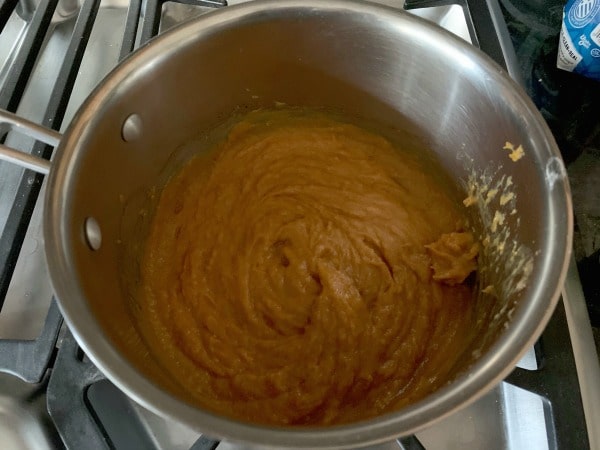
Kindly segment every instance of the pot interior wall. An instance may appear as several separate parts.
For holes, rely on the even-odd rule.
[[[137,255],[159,186],[165,179],[165,168],[172,166],[175,149],[238,112],[280,104],[328,108],[373,121],[388,129],[406,130],[419,139],[432,162],[442,168],[458,201],[468,196],[468,177],[488,175],[492,183],[511,175],[516,214],[507,211],[501,224],[495,225],[509,234],[509,241],[526,248],[533,265],[529,283],[523,290],[497,289],[496,295],[478,295],[477,334],[473,347],[465,350],[459,374],[509,330],[508,319],[532,312],[531,296],[544,297],[539,281],[549,265],[546,254],[554,232],[547,226],[554,213],[552,197],[565,194],[550,192],[542,169],[553,155],[536,122],[527,114],[515,114],[530,107],[514,94],[514,86],[498,76],[496,68],[474,57],[448,35],[428,34],[413,21],[390,12],[356,14],[333,8],[319,11],[279,11],[276,17],[266,10],[239,21],[230,13],[228,21],[218,22],[218,13],[181,29],[150,46],[123,65],[95,97],[87,107],[86,125],[77,145],[76,173],[72,173],[72,186],[63,200],[68,206],[68,247],[74,256],[77,278],[91,309],[107,335],[136,367],[163,386],[177,393],[177,387],[155,366],[131,321],[130,309],[136,310],[129,283],[137,278]],[[94,252],[87,247],[82,230],[85,217],[95,217],[102,230],[102,247]],[[480,286],[501,285],[509,275],[508,254],[496,272],[492,255],[483,263],[491,265]],[[122,124],[132,113],[140,116],[143,130],[138,138],[127,143],[122,136]],[[483,240],[491,227],[478,208],[469,208],[469,213]],[[525,157],[514,163],[503,148],[507,141],[525,147]],[[484,197],[489,190],[478,188]]]

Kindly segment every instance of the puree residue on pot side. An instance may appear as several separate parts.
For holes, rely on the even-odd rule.
[[[328,115],[286,110],[252,112],[234,125],[221,143],[191,160],[169,180],[161,194],[151,224],[141,268],[141,288],[135,320],[155,360],[189,396],[190,401],[223,415],[259,423],[289,425],[346,423],[379,415],[416,401],[443,384],[470,339],[474,318],[473,284],[465,281],[476,268],[478,246],[464,222],[459,206],[414,156],[406,154],[381,136]]]

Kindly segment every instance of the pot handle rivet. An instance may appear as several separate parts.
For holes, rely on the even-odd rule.
[[[86,242],[92,251],[96,251],[100,249],[102,241],[101,229],[97,221],[94,217],[87,217],[84,222],[84,234]]]
[[[143,130],[141,117],[135,113],[128,116],[123,123],[121,133],[122,139],[126,142],[132,142],[140,138]]]

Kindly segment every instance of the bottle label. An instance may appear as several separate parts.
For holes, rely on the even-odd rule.
[[[600,22],[594,29],[591,34],[591,38],[594,43],[598,46],[600,46]]]
[[[580,74],[600,81],[600,0],[568,0],[564,10],[557,59],[557,68]]]
[[[568,21],[572,29],[573,28],[582,28],[589,24],[600,10],[600,0],[577,0],[569,2],[567,5],[568,13]]]
[[[577,65],[581,60],[581,54],[578,53],[569,33],[565,29],[565,24],[563,23],[561,32],[559,48],[558,50],[557,67],[569,71],[573,71]]]

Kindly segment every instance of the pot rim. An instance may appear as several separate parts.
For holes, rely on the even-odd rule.
[[[338,448],[381,443],[426,427],[475,401],[507,376],[522,356],[537,339],[551,316],[558,301],[570,258],[573,229],[569,186],[566,178],[556,181],[553,197],[567,213],[554,219],[565,221],[566,235],[558,235],[551,227],[558,249],[554,257],[564,258],[558,276],[548,280],[551,285],[539,286],[532,294],[533,299],[514,316],[506,331],[469,370],[422,400],[400,410],[368,420],[339,426],[302,428],[273,427],[249,424],[214,414],[186,403],[163,390],[148,380],[115,349],[88,307],[82,289],[74,279],[74,261],[67,245],[69,233],[66,205],[68,181],[77,169],[77,158],[72,157],[93,127],[95,114],[126,78],[152,61],[167,49],[172,49],[191,39],[196,40],[246,16],[265,13],[276,14],[288,9],[348,11],[358,14],[370,14],[393,21],[400,26],[410,26],[443,38],[480,66],[497,83],[514,93],[514,100],[534,118],[535,129],[555,157],[560,155],[553,137],[536,108],[519,86],[507,77],[495,63],[477,49],[435,26],[408,14],[386,6],[352,0],[256,0],[216,11],[174,28],[141,48],[120,64],[107,76],[82,105],[60,143],[48,183],[44,215],[44,229],[48,267],[60,309],[76,340],[92,361],[113,383],[138,403],[161,416],[176,420],[211,436],[225,439],[279,447]],[[549,267],[553,263],[548,256],[540,262]]]

